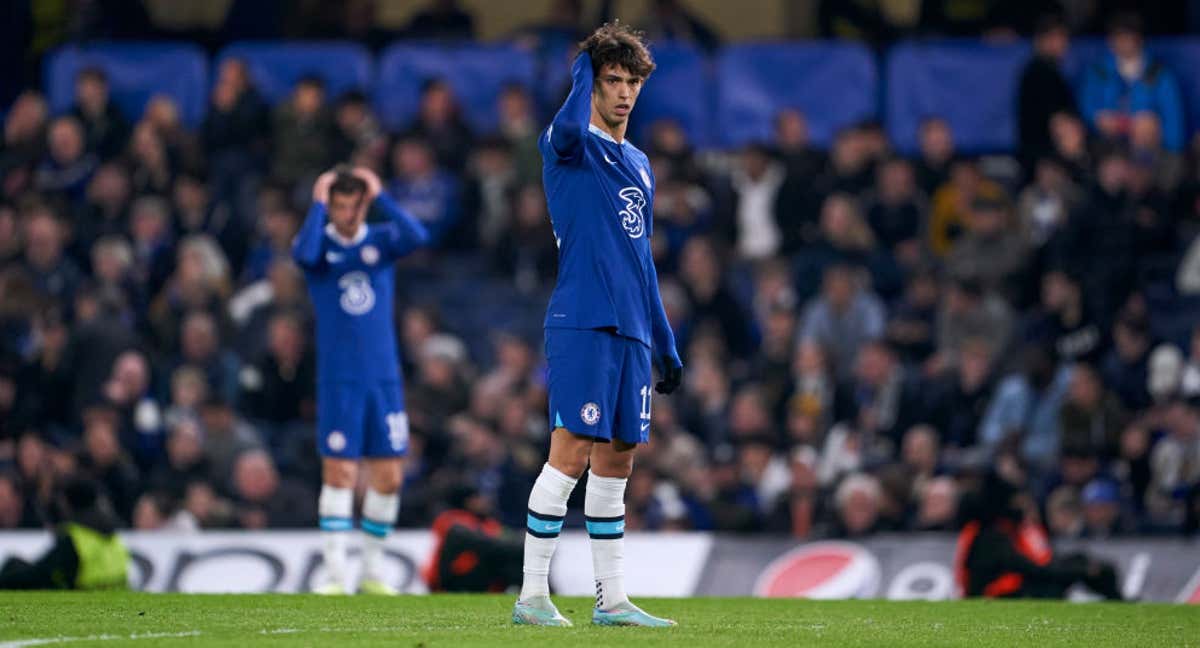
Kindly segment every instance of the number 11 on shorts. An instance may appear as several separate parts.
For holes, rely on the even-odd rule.
[[[641,388],[640,392],[642,399],[642,405],[640,413],[640,419],[648,422],[651,418],[651,411],[652,393],[649,385],[645,385]]]

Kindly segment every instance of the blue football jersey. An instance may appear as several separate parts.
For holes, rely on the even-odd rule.
[[[674,338],[663,310],[650,242],[653,227],[652,208],[655,185],[647,156],[628,141],[617,142],[606,132],[590,124],[593,73],[590,57],[582,52],[574,62],[572,91],[551,125],[539,138],[547,203],[559,251],[558,277],[545,317],[545,328],[589,329],[614,327],[618,334],[640,341],[661,357],[666,355],[678,361]]]
[[[374,203],[388,215],[388,222],[363,224],[355,237],[349,240],[342,238],[327,221],[326,205],[314,202],[293,244],[293,258],[303,268],[316,316],[316,338],[318,381],[322,383],[348,381],[359,382],[401,379],[394,321],[394,261],[427,242],[428,235],[424,227],[402,209],[386,194],[379,194]]]

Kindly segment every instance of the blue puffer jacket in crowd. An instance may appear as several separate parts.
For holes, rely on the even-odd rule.
[[[1110,110],[1131,116],[1139,112],[1150,111],[1156,114],[1161,121],[1163,144],[1170,151],[1180,151],[1185,144],[1185,128],[1182,101],[1177,80],[1171,70],[1148,54],[1145,54],[1145,68],[1141,77],[1129,84],[1118,73],[1115,56],[1109,51],[1102,60],[1088,66],[1082,89],[1081,108],[1085,119],[1090,126],[1095,127],[1097,113],[1103,110]]]

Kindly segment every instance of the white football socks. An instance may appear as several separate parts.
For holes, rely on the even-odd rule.
[[[323,485],[318,500],[319,525],[323,539],[323,554],[325,570],[330,581],[345,588],[347,541],[347,536],[353,529],[353,491],[348,488],[338,488],[328,485]]]
[[[565,474],[546,463],[534,484],[529,497],[527,521],[527,531],[524,548],[523,583],[519,600],[525,601],[535,597],[549,595],[548,576],[551,562],[562,527],[567,508],[567,501],[578,480]]]
[[[382,565],[384,543],[396,521],[399,509],[400,498],[398,493],[382,494],[368,488],[364,497],[360,526],[364,535],[363,560],[363,578],[367,580],[384,580]]]
[[[623,584],[623,555],[625,519],[624,495],[627,479],[597,476],[594,472],[589,471],[585,494],[585,517],[591,545],[596,586],[596,608],[607,611],[628,600]]]

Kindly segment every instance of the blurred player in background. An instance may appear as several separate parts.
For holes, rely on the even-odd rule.
[[[513,612],[514,624],[571,626],[549,599],[548,572],[572,490],[590,463],[585,500],[586,525],[591,539],[596,591],[592,622],[601,625],[670,626],[675,622],[649,615],[628,601],[623,582],[624,493],[637,445],[648,441],[651,413],[651,357],[658,361],[664,377],[655,389],[669,394],[680,385],[682,366],[662,304],[650,243],[654,182],[647,157],[625,139],[628,120],[643,84],[655,66],[640,35],[622,24],[607,24],[590,35],[574,63],[572,91],[551,125],[539,139],[546,197],[559,250],[558,278],[545,320],[550,419],[553,425],[549,458],[529,497],[522,592]]]
[[[360,527],[364,533],[362,593],[396,594],[382,576],[383,542],[397,519],[404,457],[409,438],[394,331],[394,261],[424,244],[428,238],[425,228],[382,191],[379,178],[369,169],[340,167],[320,175],[313,188],[313,205],[292,247],[295,260],[304,270],[316,315],[318,418],[318,447],[322,460],[323,484],[318,503],[327,581],[315,590],[324,594],[346,594],[346,538],[353,529],[353,492],[360,462],[365,464],[367,488],[362,507]],[[386,222],[367,224],[366,215],[373,205],[386,215]]]

